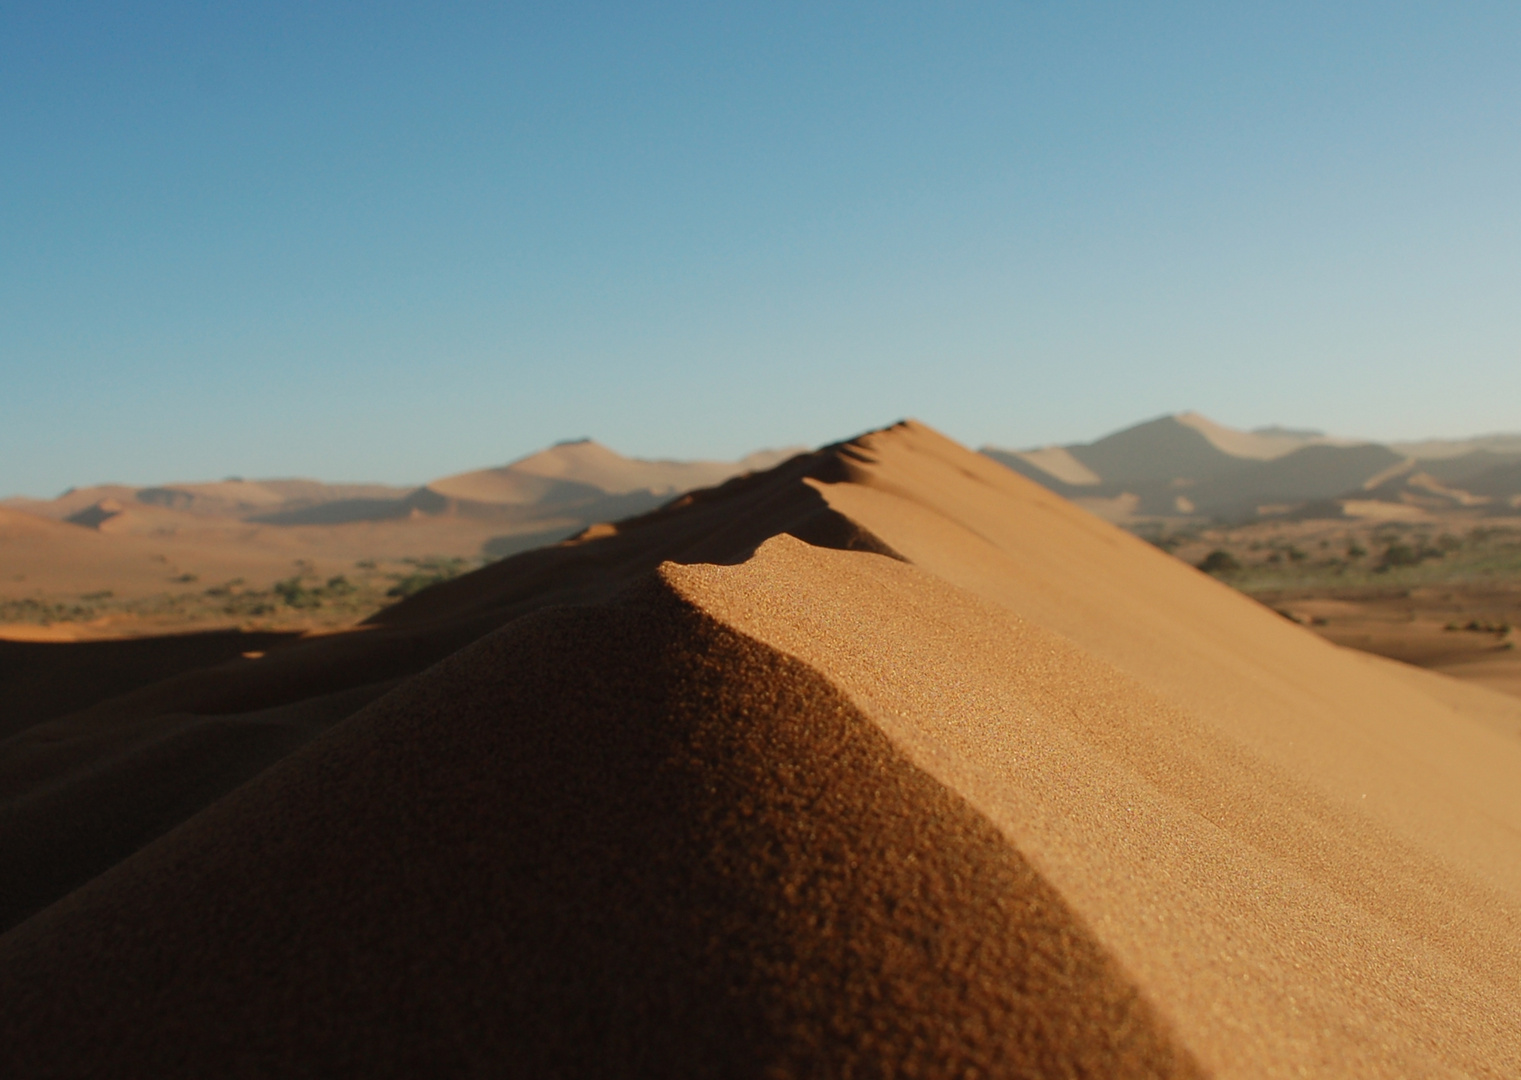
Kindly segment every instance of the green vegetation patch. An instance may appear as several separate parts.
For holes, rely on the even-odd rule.
[[[1142,538],[1242,590],[1254,593],[1287,589],[1366,586],[1379,588],[1521,580],[1521,529],[1513,525],[1477,526],[1462,534],[1419,523],[1400,522],[1368,526],[1348,525],[1316,532],[1303,530],[1276,533],[1260,525],[1181,530],[1168,534],[1151,527],[1135,530]]]
[[[1241,570],[1241,563],[1230,552],[1223,549],[1217,549],[1210,552],[1198,565],[1198,569],[1211,574],[1220,574],[1233,572]]]
[[[453,579],[469,571],[473,567],[469,561],[459,558],[432,557],[425,559],[409,559],[403,560],[415,568],[409,573],[391,575],[396,584],[386,591],[386,596],[397,599],[409,597],[427,588]]]
[[[0,600],[0,622],[44,625],[87,622],[107,617],[126,617],[161,624],[226,625],[230,622],[248,628],[264,628],[348,625],[430,586],[459,577],[490,560],[429,556],[389,561],[362,559],[347,573],[320,576],[311,562],[297,559],[293,574],[266,587],[252,587],[241,577],[207,585],[203,588],[136,597],[117,597],[110,589],[74,596],[38,596]],[[196,576],[186,573],[172,578],[175,585],[192,584]]]

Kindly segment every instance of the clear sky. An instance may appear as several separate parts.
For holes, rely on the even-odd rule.
[[[22,3],[0,5],[0,493],[53,494],[71,484],[284,475],[408,482],[510,459],[559,439],[587,435],[638,456],[729,457],[766,445],[824,442],[912,414],[975,446],[1077,441],[1153,415],[1192,408],[1237,427],[1279,423],[1385,438],[1521,429],[1521,6],[1513,2],[1371,3],[760,3],[754,4]]]

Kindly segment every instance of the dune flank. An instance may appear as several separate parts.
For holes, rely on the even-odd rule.
[[[270,642],[259,656],[224,657],[218,644],[163,639],[149,681],[123,683],[121,653],[81,654],[67,701],[36,682],[0,751],[0,879],[12,884],[0,944],[0,1065],[17,1076],[139,1073],[881,1076],[1516,1076],[1521,1070],[1521,701],[1341,649],[922,425],[906,423],[813,453],[417,594],[352,633]]]

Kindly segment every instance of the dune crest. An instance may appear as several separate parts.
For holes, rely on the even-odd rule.
[[[182,642],[159,659],[168,677],[58,714],[36,690],[27,722],[0,746],[14,824],[0,827],[0,876],[36,885],[0,947],[0,1059],[13,1073],[260,1070],[331,1073],[508,1072],[515,1075],[1512,1076],[1521,1070],[1521,748],[1512,735],[1521,703],[1348,653],[924,426],[907,421],[418,593],[352,634],[274,644],[256,659],[191,661]]]

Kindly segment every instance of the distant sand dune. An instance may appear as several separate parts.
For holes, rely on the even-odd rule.
[[[492,560],[566,538],[594,524],[649,512],[685,490],[717,484],[737,474],[769,467],[795,454],[794,450],[762,451],[733,462],[651,461],[624,457],[599,444],[585,440],[560,444],[500,468],[463,473],[412,489],[372,484],[327,484],[305,479],[241,480],[165,484],[142,488],[108,485],[74,489],[53,500],[13,498],[0,502],[0,639],[84,638],[248,625],[251,615],[204,599],[206,592],[234,582],[243,590],[267,590],[297,574],[311,586],[362,571],[378,597],[419,560]],[[281,624],[303,619],[325,626],[341,615],[280,610]],[[82,543],[70,530],[111,537],[108,545]],[[44,540],[40,518],[68,526]],[[104,615],[88,598],[110,594]]]
[[[1371,501],[1424,519],[1429,511],[1460,509],[1482,511],[1469,516],[1508,512],[1521,503],[1521,436],[1490,436],[1473,439],[1384,445],[1279,428],[1240,432],[1192,411],[1142,422],[1089,443],[1017,451],[985,446],[982,453],[1118,522],[1143,517],[1245,520],[1296,513],[1323,519],[1355,513],[1344,500]]]

